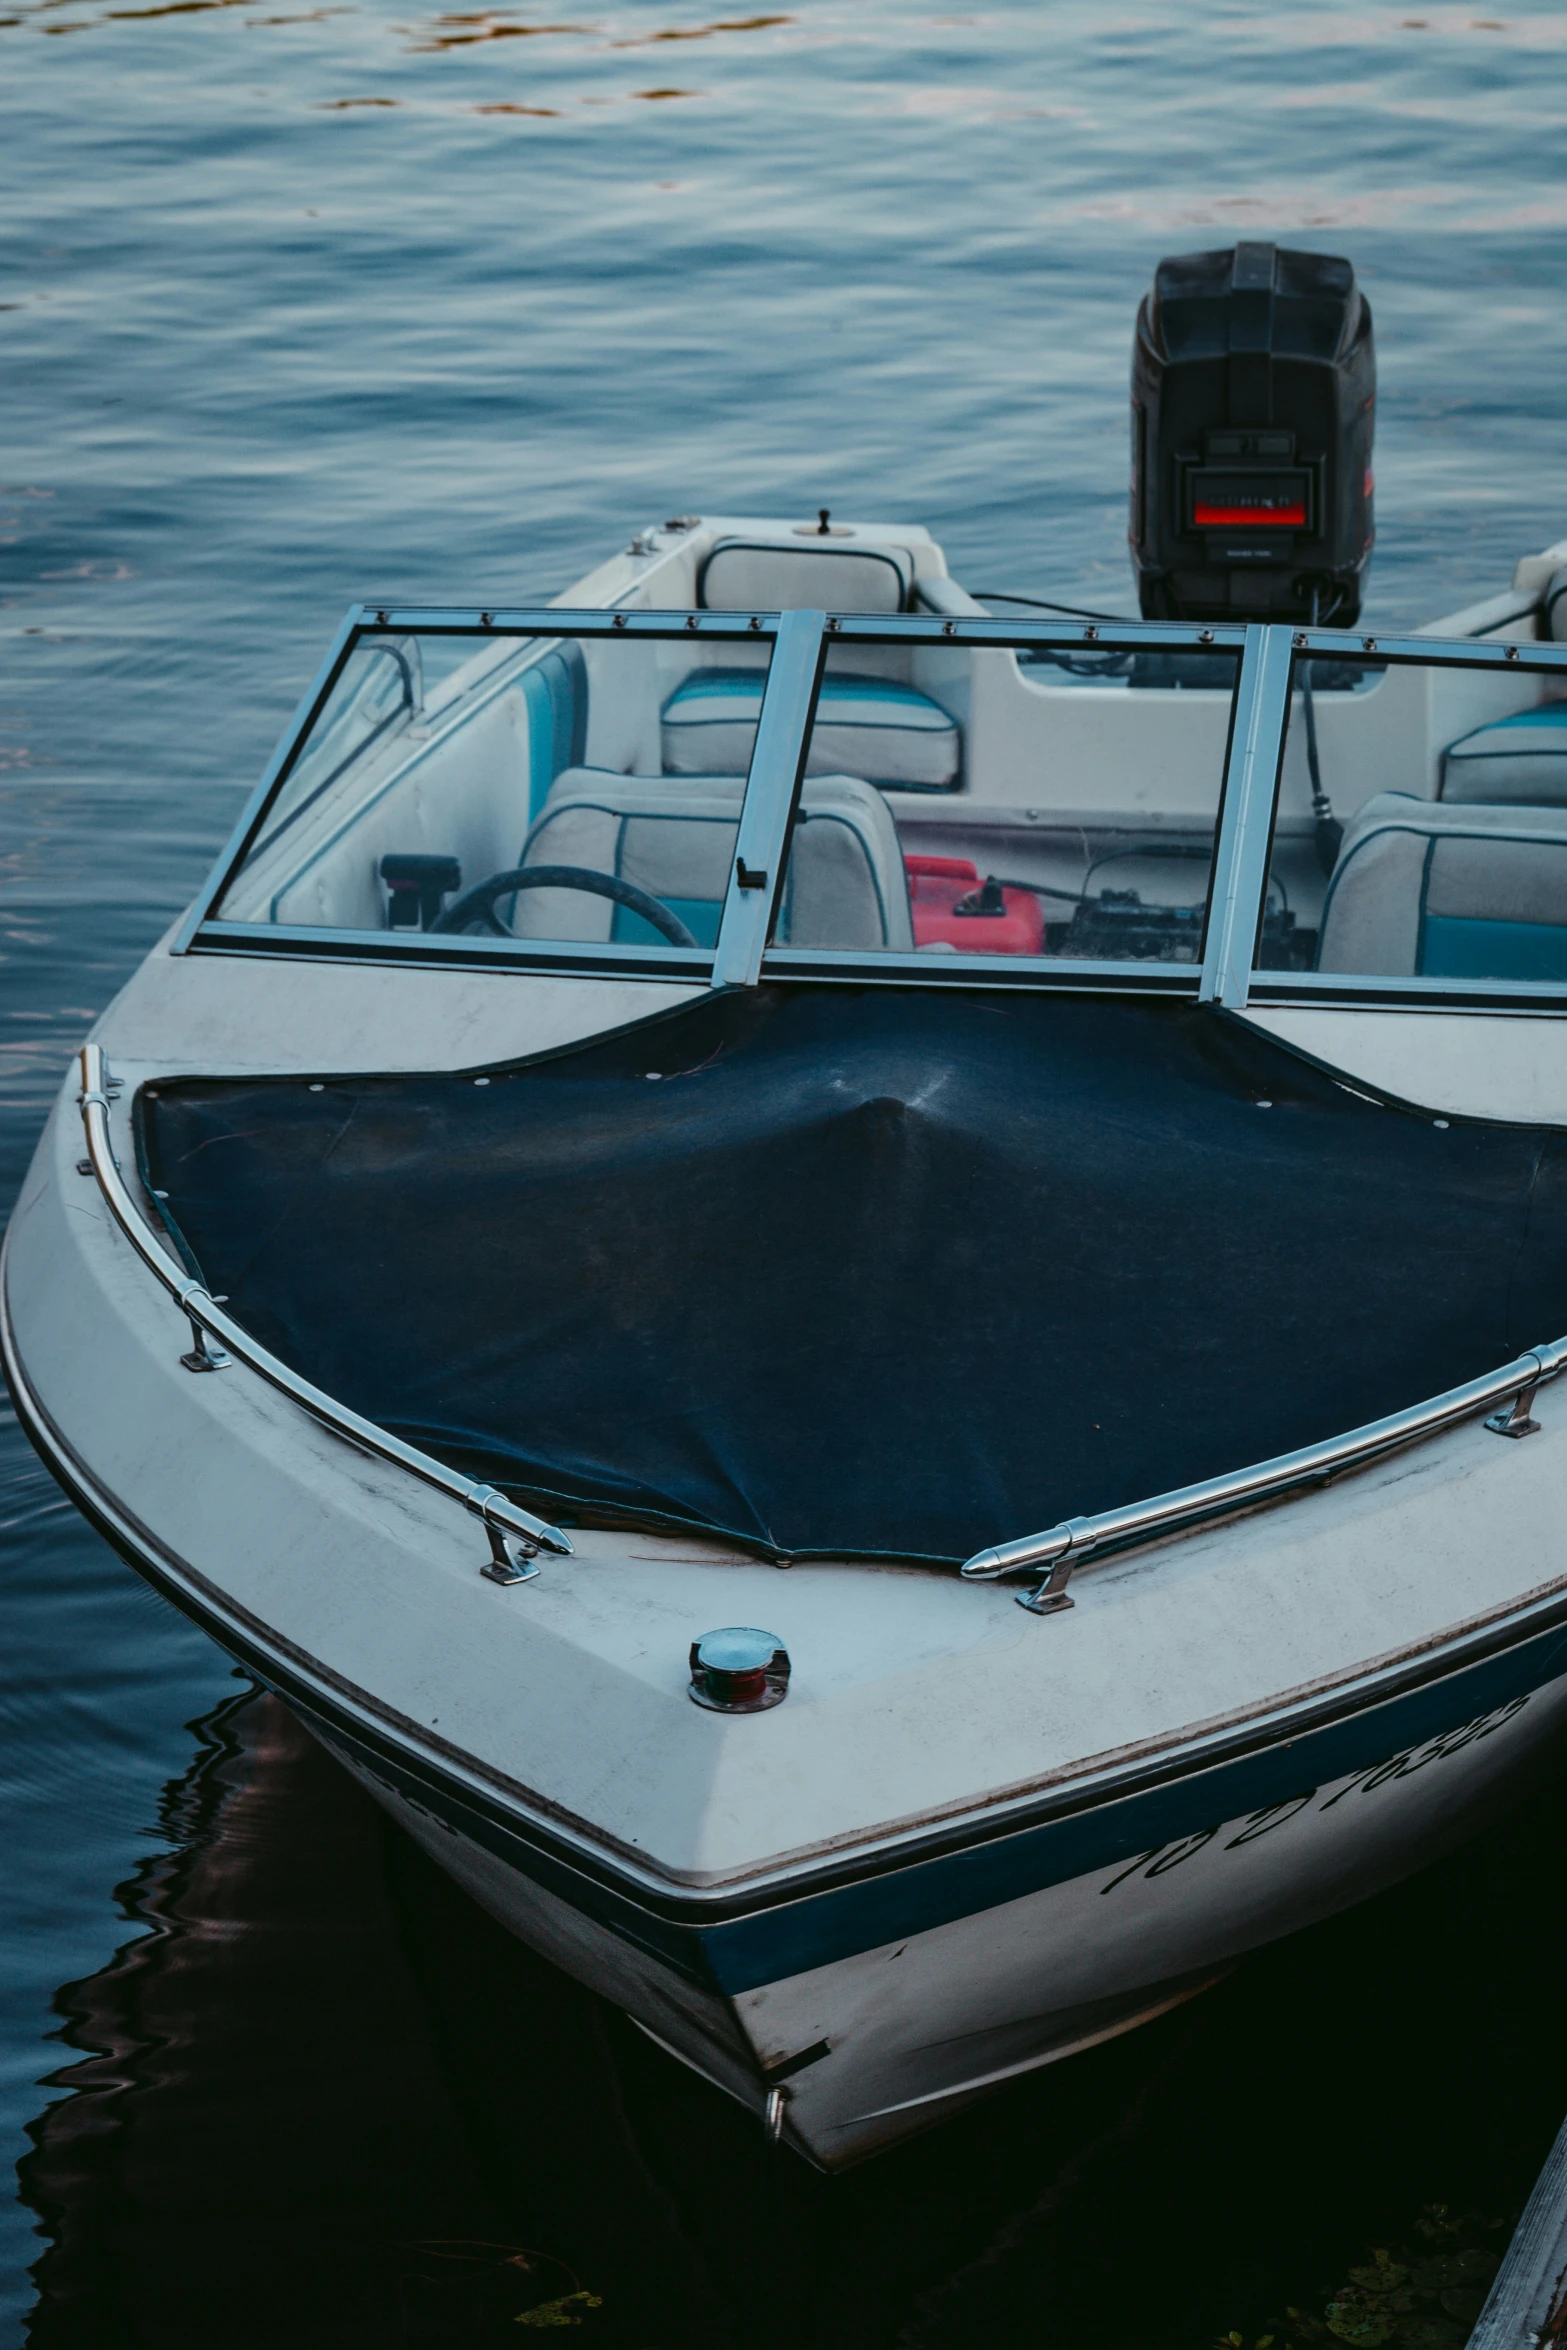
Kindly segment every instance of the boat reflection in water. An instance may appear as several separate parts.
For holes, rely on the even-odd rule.
[[[599,2005],[456,1896],[270,1694],[248,1689],[203,1722],[199,1758],[165,1798],[162,1823],[180,1848],[147,1862],[121,1895],[140,1933],[98,1974],[59,1993],[66,2042],[81,2053],[50,2084],[71,2093],[40,2117],[23,2186],[53,2243],[39,2264],[35,2343],[350,2345],[490,2339],[487,2328],[573,2294],[578,2259],[616,2318],[602,2338],[643,2340],[650,2302],[694,2308],[699,2295],[667,2228],[661,2196],[625,2133]],[[523,2201],[541,2249],[529,2252],[514,2223]]]

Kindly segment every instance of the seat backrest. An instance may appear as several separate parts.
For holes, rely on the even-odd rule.
[[[1549,580],[1542,599],[1543,634],[1552,641],[1567,641],[1567,566],[1555,572]]]
[[[778,943],[801,947],[829,946],[913,952],[914,944],[907,875],[895,826],[882,796],[859,778],[841,774],[807,779],[803,787],[778,930]]]
[[[579,640],[563,639],[523,669],[518,680],[528,714],[529,820],[540,812],[555,777],[565,768],[581,761],[585,752],[588,693],[587,673]]]
[[[1322,971],[1398,976],[1567,981],[1567,808],[1482,805],[1450,806],[1387,792],[1368,801],[1347,830],[1324,904],[1316,961]]]
[[[1475,730],[1452,744],[1443,755],[1439,796],[1446,803],[1522,806],[1567,806],[1567,700],[1545,702]]]
[[[697,580],[697,601],[704,609],[756,611],[817,608],[833,612],[894,613],[905,609],[913,576],[913,562],[903,549],[795,536],[776,540],[730,538],[717,541],[701,565]]]
[[[701,945],[713,944],[735,854],[744,778],[629,777],[576,767],[560,775],[528,837],[520,863],[577,866],[616,876],[648,890],[678,915]],[[803,789],[796,848],[779,924],[779,943],[857,945],[912,951],[913,940],[906,879],[895,827],[881,795],[856,777],[834,776],[810,780]],[[634,912],[586,892],[537,888],[517,895],[512,918],[517,935],[592,942],[650,940],[655,934]]]

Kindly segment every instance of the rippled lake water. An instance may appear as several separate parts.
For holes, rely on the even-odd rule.
[[[1134,307],[1159,254],[1257,234],[1351,255],[1374,304],[1379,344],[1378,544],[1367,618],[1419,622],[1505,584],[1517,555],[1567,534],[1567,15],[1547,2],[1516,9],[1029,0],[945,11],[902,0],[819,0],[722,19],[667,0],[430,11],[388,0],[0,0],[0,1207],[12,1197],[68,1053],[205,869],[343,606],[361,593],[510,602],[557,590],[644,522],[682,511],[838,511],[927,522],[965,582],[1133,608],[1124,548],[1126,371]],[[61,1502],[7,1415],[0,1441],[0,1704],[6,1918],[0,1964],[0,2121],[26,2200],[0,2207],[0,2308],[14,2340],[259,2346],[507,2339],[518,2308],[584,2286],[584,2337],[635,2346],[722,2342],[1199,2344],[1317,2292],[1435,2200],[1495,2228],[1567,2105],[1567,2053],[1544,1960],[1560,1849],[1552,1803],[1418,1884],[1261,1960],[1204,2002],[845,2182],[769,2172],[736,2117],[450,1896],[213,1648],[146,1594]]]

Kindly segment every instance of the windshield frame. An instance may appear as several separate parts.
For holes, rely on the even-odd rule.
[[[407,638],[461,637],[494,642],[579,638],[725,642],[766,648],[767,674],[752,771],[742,807],[737,873],[756,834],[750,815],[756,771],[772,757],[792,700],[807,707],[820,627],[799,628],[800,614],[638,612],[598,607],[586,611],[560,606],[511,609],[358,605],[349,611],[320,670],[245,807],[207,882],[181,924],[170,952],[202,952],[495,969],[537,969],[620,976],[642,970],[660,978],[711,981],[729,934],[730,952],[755,921],[732,873],[716,942],[709,948],[438,936],[429,932],[385,933],[224,919],[217,910],[256,845],[343,673],[361,646]],[[779,692],[773,690],[782,648],[784,671]]]
[[[1567,645],[1533,639],[1397,637],[1276,625],[999,619],[990,613],[877,615],[540,607],[426,607],[378,604],[351,609],[199,895],[172,940],[170,951],[631,976],[745,986],[765,977],[797,982],[1059,989],[1188,997],[1234,1010],[1285,1005],[1567,1012],[1567,982],[1418,979],[1256,969],[1253,959],[1265,897],[1296,657],[1363,657],[1383,667],[1429,665],[1567,670]],[[238,871],[356,646],[383,636],[482,634],[501,636],[647,637],[766,644],[770,659],[735,862],[714,948],[702,949],[341,931],[221,921],[212,912]],[[1143,651],[1230,651],[1240,654],[1220,793],[1201,962],[1190,964],[779,947],[767,943],[778,904],[820,680],[831,646],[891,640],[969,648],[1099,655]],[[739,868],[765,875],[763,887],[739,886]]]
[[[803,611],[743,613],[566,607],[479,608],[364,604],[350,610],[198,896],[171,941],[170,951],[499,969],[526,969],[705,980],[714,985],[754,985],[765,970],[779,977],[1100,988],[1193,995],[1199,990],[1201,964],[1161,965],[1147,960],[1099,962],[980,956],[929,956],[773,947],[767,942],[780,895],[819,682],[830,645],[880,637],[985,649],[1107,653],[1168,650],[1228,651],[1239,657],[1215,821],[1217,874],[1236,724],[1254,629],[1131,622],[1085,625],[920,613],[874,616]],[[695,952],[650,944],[616,945],[345,931],[225,920],[215,911],[256,843],[344,670],[358,648],[381,638],[465,635],[685,639],[766,645],[770,656],[736,857],[715,946]],[[765,875],[764,887],[741,886],[740,872]]]
[[[1252,712],[1260,680],[1263,631],[1238,624],[1111,621],[1072,625],[1059,620],[1019,621],[985,614],[948,616],[843,614],[825,618],[818,682],[830,647],[908,641],[979,650],[1018,651],[1031,647],[1075,656],[1168,651],[1236,655],[1236,673],[1214,817],[1214,845],[1198,960],[1190,963],[1161,962],[1150,958],[1093,960],[1001,955],[928,954],[876,950],[767,946],[761,965],[762,976],[800,981],[1042,988],[1070,992],[1118,992],[1200,997],[1212,944],[1214,909],[1221,905],[1238,843],[1232,838],[1241,746],[1257,732]],[[789,816],[791,826],[798,803],[815,707],[814,696],[801,741]],[[775,901],[782,893],[788,858],[780,854]]]
[[[1455,1012],[1509,1011],[1567,1013],[1567,980],[1471,979],[1307,971],[1286,973],[1258,967],[1253,958],[1263,902],[1259,891],[1252,909],[1246,969],[1234,966],[1214,992],[1214,999],[1230,1009],[1275,1007],[1395,1009]],[[1567,686],[1567,643],[1511,636],[1456,639],[1422,635],[1386,636],[1347,630],[1274,628],[1268,631],[1288,652],[1270,784],[1252,819],[1253,844],[1265,889],[1283,773],[1295,667],[1306,659],[1356,660],[1379,670],[1449,668],[1520,673],[1561,672]]]

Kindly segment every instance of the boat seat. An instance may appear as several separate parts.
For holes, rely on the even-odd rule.
[[[1567,981],[1567,806],[1434,803],[1399,793],[1382,793],[1368,801],[1349,826],[1326,894],[1315,967],[1331,972],[1448,978]]]
[[[1447,803],[1567,807],[1567,700],[1545,702],[1474,730],[1450,746],[1443,755],[1438,798]]]
[[[1544,626],[1542,632],[1548,640],[1567,641],[1567,565],[1553,573],[1548,582],[1541,601],[1541,609]]]
[[[734,858],[745,779],[737,775],[684,778],[631,776],[575,767],[560,775],[527,839],[520,863],[581,866],[616,875],[648,890],[677,914],[701,945],[713,945]],[[778,931],[779,944],[913,949],[913,935],[905,872],[895,827],[881,795],[857,777],[839,774],[807,781]],[[540,889],[518,895],[513,918],[517,935],[598,942],[660,942],[632,910],[582,892]]]
[[[913,577],[913,561],[903,548],[795,535],[776,540],[731,537],[719,540],[704,559],[697,576],[697,599],[702,608],[754,612],[806,608],[842,613],[894,613],[907,609]]]
[[[808,753],[807,776],[848,773],[889,788],[931,791],[957,788],[961,765],[961,733],[957,721],[938,703],[916,688],[884,678],[832,672],[823,677]],[[662,711],[662,757],[666,773],[681,775],[743,771],[749,766],[766,675],[760,669],[714,668],[693,671],[667,700]]]

